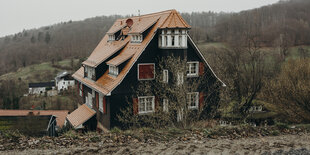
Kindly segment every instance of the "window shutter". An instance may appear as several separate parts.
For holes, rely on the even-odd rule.
[[[95,95],[96,97],[96,106],[98,110],[99,108],[99,95],[96,91]]]
[[[156,112],[159,107],[159,104],[160,100],[159,102],[159,97],[157,96],[155,96],[155,110]]]
[[[205,93],[201,92],[199,94],[199,109],[202,110],[203,109],[204,99],[204,94]]]
[[[83,97],[84,97],[83,86],[82,82],[81,84],[82,96]]]
[[[204,63],[203,62],[199,62],[199,75],[202,76],[204,75]]]
[[[139,72],[138,76],[139,74],[138,79],[140,80],[151,79],[155,78],[155,69],[154,71],[155,67],[154,64],[138,64],[138,72]]]
[[[103,101],[102,99],[103,105],[103,113],[106,114],[106,100],[104,96],[103,97]]]
[[[138,114],[138,98],[133,98],[133,113],[134,115]]]

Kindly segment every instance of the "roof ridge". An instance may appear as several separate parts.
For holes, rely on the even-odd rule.
[[[170,13],[169,15],[162,23],[159,27],[162,27],[166,22],[172,14]]]
[[[134,18],[145,17],[157,15],[164,14],[170,12],[175,11],[175,9],[169,9],[171,10],[167,10],[159,12],[151,13],[138,16],[134,16],[126,18],[121,18],[117,20],[124,20],[130,18]]]
[[[177,12],[177,16],[184,25],[187,26],[187,25],[190,26],[188,24],[181,16],[177,11],[176,14]]]

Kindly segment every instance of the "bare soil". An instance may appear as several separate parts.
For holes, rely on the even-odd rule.
[[[0,154],[72,154],[310,154],[310,133],[300,133],[292,135],[292,134],[276,136],[255,137],[232,139],[221,139],[223,138],[215,139],[208,138],[196,139],[187,139],[157,142],[150,139],[147,141],[141,142],[134,138],[130,143],[114,142],[103,141],[93,142],[81,142],[81,145],[76,144],[70,145],[66,145],[66,139],[62,140],[64,145],[55,146],[55,148],[48,147],[48,149],[32,147],[22,150],[15,149],[13,150],[0,151]],[[43,143],[39,141],[31,141],[30,139],[29,143],[36,144]]]

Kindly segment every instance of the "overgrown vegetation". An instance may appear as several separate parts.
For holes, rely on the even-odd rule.
[[[189,65],[186,59],[184,58],[173,56],[168,56],[159,60],[156,68],[155,80],[141,80],[139,83],[137,88],[133,88],[133,91],[136,92],[137,96],[156,96],[153,99],[155,103],[154,108],[154,112],[141,114],[145,109],[138,109],[138,107],[146,106],[147,109],[152,108],[145,101],[144,105],[138,105],[134,106],[133,104],[139,104],[135,95],[131,98],[136,98],[136,101],[129,101],[127,108],[122,110],[122,112],[118,117],[124,126],[135,127],[141,127],[145,126],[159,128],[169,126],[185,128],[191,125],[192,123],[202,119],[213,118],[217,111],[219,98],[218,97],[219,88],[222,84],[221,82],[216,80],[216,78],[209,69],[200,68],[200,73],[198,73],[193,77],[189,77]],[[200,67],[198,63],[196,67]]]

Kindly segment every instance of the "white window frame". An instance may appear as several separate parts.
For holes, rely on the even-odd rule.
[[[153,113],[155,110],[155,96],[140,96],[142,97],[138,97],[138,113],[141,114]],[[151,104],[152,110],[147,110],[147,104],[146,106],[147,102],[146,103],[147,99],[151,99]],[[143,106],[140,104],[144,103],[144,110],[142,111],[140,111],[140,107]]]
[[[109,65],[109,74],[115,76],[117,76],[119,74],[119,70],[117,66],[111,65]]]
[[[136,43],[141,43],[143,40],[143,35],[141,34],[132,34],[131,37],[131,42]]]
[[[195,77],[199,76],[199,61],[193,61],[191,62],[187,62],[187,73],[188,71],[187,76],[188,77]],[[195,65],[196,63],[196,69],[195,67],[194,71],[193,73],[192,66],[193,65]]]
[[[168,109],[169,105],[169,100],[167,99],[163,99],[163,111],[165,112],[169,112],[169,107]]]
[[[99,111],[103,113],[103,94],[99,93]]]
[[[189,92],[191,93],[187,93],[187,100],[188,108],[191,109],[198,109],[199,103],[199,92]],[[192,95],[196,95],[195,96],[194,104],[196,105],[192,106]]]
[[[83,95],[82,88],[83,87],[82,83],[79,83],[79,94],[82,98]]]
[[[177,122],[178,122],[182,121],[184,116],[184,112],[183,108],[182,108],[178,110],[177,117]]]
[[[95,76],[95,68],[93,68],[89,66],[88,66],[83,67],[85,68],[85,72],[87,72],[87,77],[88,79],[93,80],[92,77],[94,74]]]
[[[177,75],[177,85],[182,85],[184,82],[184,76],[183,72],[178,72]]]
[[[169,73],[167,69],[164,69],[163,72],[163,81],[164,83],[168,83],[169,81]]]
[[[108,37],[108,41],[114,41],[115,39],[115,35],[113,34],[109,34]]]
[[[87,101],[87,105],[91,108],[93,108],[92,103],[93,99],[93,95],[92,94],[88,92]]]
[[[138,67],[137,70],[137,74],[138,76],[137,77],[139,81],[148,80],[154,80],[155,78],[155,73],[156,75],[155,70],[155,63],[140,63],[136,66]],[[140,79],[139,76],[139,66],[142,65],[153,65],[154,66],[154,70],[153,71],[154,74],[153,78],[145,79]]]

